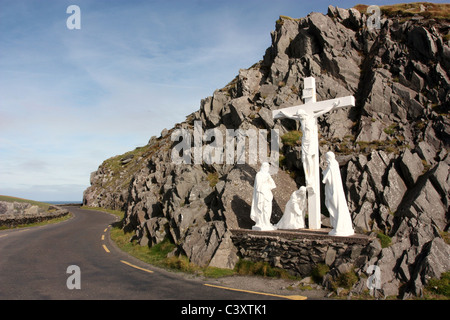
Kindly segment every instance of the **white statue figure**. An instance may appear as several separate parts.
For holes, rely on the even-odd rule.
[[[278,229],[294,229],[305,228],[304,220],[307,208],[306,187],[302,186],[299,190],[293,192],[287,204],[283,215],[279,222],[274,226]]]
[[[265,231],[270,230],[274,230],[276,229],[270,222],[272,211],[272,205],[273,195],[271,190],[275,188],[276,186],[269,172],[270,167],[269,163],[265,162],[261,165],[260,171],[256,175],[255,179],[252,203],[250,217],[256,224],[251,228],[254,230],[261,230]]]
[[[340,236],[350,236],[354,234],[351,218],[348,208],[346,199],[343,188],[339,165],[335,158],[334,152],[327,152],[325,155],[325,160],[327,164],[327,168],[323,172],[323,179],[322,181],[325,185],[325,204],[330,214],[330,219],[333,230],[329,232],[329,235]]]

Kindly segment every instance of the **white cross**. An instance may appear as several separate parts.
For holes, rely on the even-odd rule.
[[[289,118],[301,121],[302,137],[302,161],[305,174],[308,193],[308,207],[309,229],[321,229],[320,189],[319,154],[318,129],[317,118],[333,109],[351,106],[355,106],[355,97],[349,96],[316,102],[316,93],[315,78],[309,77],[304,79],[304,85],[303,94],[304,104],[285,108],[273,111],[272,114],[274,119]]]

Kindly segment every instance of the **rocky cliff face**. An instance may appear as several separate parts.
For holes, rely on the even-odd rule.
[[[186,254],[195,264],[233,267],[239,253],[230,240],[230,228],[251,228],[252,222],[249,217],[254,178],[260,165],[245,164],[202,165],[173,164],[170,151],[177,143],[170,140],[174,129],[194,130],[194,121],[201,121],[203,129],[217,128],[223,132],[227,129],[278,129],[284,143],[280,151],[280,169],[275,177],[273,222],[277,222],[292,191],[304,183],[299,143],[289,143],[285,135],[298,128],[298,124],[288,119],[274,121],[270,115],[273,110],[302,103],[303,77],[316,77],[317,101],[354,94],[357,107],[338,109],[319,119],[320,152],[334,151],[340,164],[355,229],[360,233],[378,233],[382,239],[390,239],[390,244],[368,260],[358,272],[363,273],[369,265],[378,265],[381,271],[382,291],[385,295],[420,294],[427,281],[450,269],[450,246],[448,242],[449,210],[450,79],[449,21],[444,19],[392,17],[381,20],[380,30],[366,28],[367,16],[354,9],[346,10],[329,6],[327,14],[313,13],[302,19],[280,17],[272,34],[272,46],[267,49],[263,59],[248,69],[243,70],[226,86],[201,101],[200,109],[170,131],[165,129],[159,137],[152,137],[147,146],[107,160],[91,176],[91,187],[85,191],[83,204],[125,210],[125,227],[135,231],[135,238],[143,245],[153,245],[168,237],[177,245],[177,253]]]

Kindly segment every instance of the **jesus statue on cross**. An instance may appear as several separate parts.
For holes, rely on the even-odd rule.
[[[306,185],[308,192],[308,205],[309,229],[321,229],[320,192],[319,151],[317,118],[326,113],[334,109],[350,106],[355,106],[355,100],[353,96],[349,96],[318,102],[316,102],[316,93],[315,80],[312,76],[304,79],[304,84],[303,97],[305,104],[286,108],[273,111],[273,119],[288,118],[300,121],[302,133],[301,155],[306,181]]]
[[[318,139],[317,122],[317,118],[335,108],[340,103],[333,103],[332,105],[323,110],[316,113],[307,111],[299,108],[294,115],[290,115],[281,109],[279,112],[284,118],[288,118],[300,121],[302,133],[301,148],[302,152],[301,157],[304,168],[306,180],[306,187],[313,187],[314,183],[315,171],[314,163],[316,158],[318,157]]]

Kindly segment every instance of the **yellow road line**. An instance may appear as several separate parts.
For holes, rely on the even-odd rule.
[[[103,244],[102,247],[103,245],[104,250],[108,253],[110,253],[109,249],[106,247],[107,246]]]
[[[7,234],[1,235],[0,238],[5,237],[12,233],[26,232],[27,231],[32,230],[29,228],[24,229],[14,230]],[[36,228],[38,228],[37,226]]]
[[[105,233],[108,229],[108,227],[104,229],[104,231]]]
[[[128,262],[123,260],[121,260],[119,261],[134,268],[150,273],[153,273],[153,271],[143,268],[139,267]]]
[[[101,237],[101,240],[104,240],[105,238],[105,236],[103,234]]]
[[[218,288],[227,290],[243,292],[248,293],[263,295],[270,296],[278,297],[293,300],[305,300],[308,298],[307,297],[299,295],[280,295],[267,293],[252,291],[248,290],[231,288],[227,287],[220,286],[209,284],[203,284],[206,286]]]

